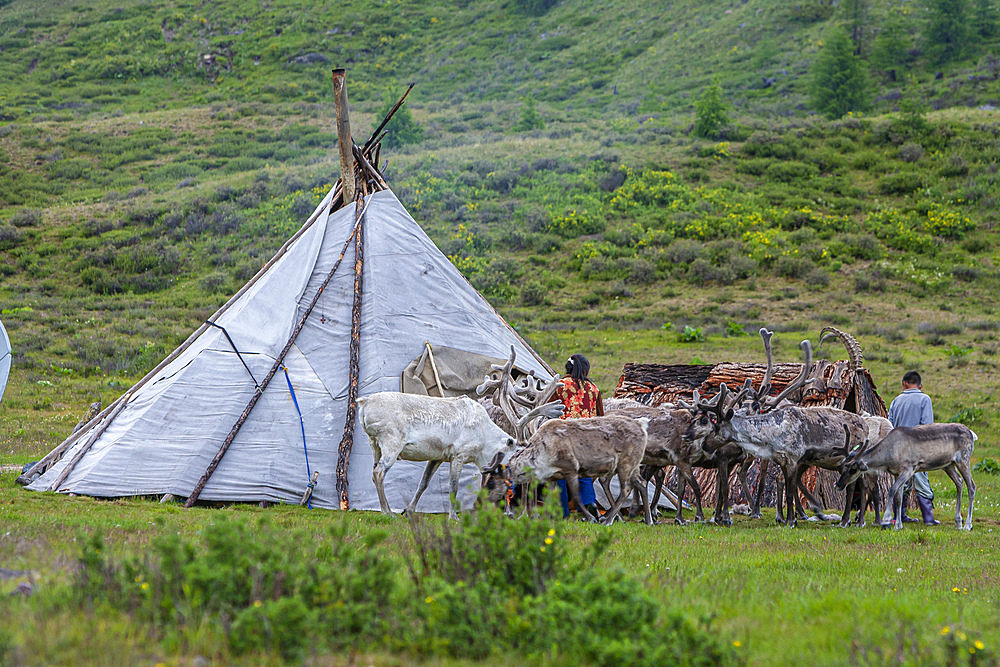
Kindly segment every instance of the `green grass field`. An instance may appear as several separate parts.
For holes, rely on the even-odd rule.
[[[41,457],[66,436],[93,400],[107,405],[165,356],[248,279],[301,223],[339,175],[329,69],[346,66],[354,137],[366,138],[386,100],[416,81],[406,107],[424,132],[421,141],[384,149],[389,185],[440,248],[554,368],[573,352],[586,353],[604,395],[612,393],[625,362],[696,363],[763,360],[756,328],[772,327],[777,361],[798,361],[797,343],[830,323],[857,335],[881,396],[891,400],[906,369],[920,369],[938,421],[961,419],[979,433],[975,530],[967,535],[950,526],[955,489],[942,473],[931,473],[943,527],[889,532],[804,525],[793,531],[738,516],[733,528],[620,525],[602,529],[569,522],[559,528],[575,555],[602,532],[614,538],[595,575],[622,569],[656,600],[692,619],[712,616],[712,633],[751,664],[998,664],[1000,593],[995,564],[1000,526],[1000,476],[985,471],[1000,457],[998,267],[1000,104],[997,29],[963,40],[961,52],[943,61],[925,35],[934,2],[841,2],[648,3],[526,0],[310,3],[160,0],[143,3],[0,0],[0,314],[14,345],[13,372],[0,409],[0,465],[18,466]],[[197,655],[227,663],[277,664],[293,660],[265,650],[236,655],[213,620],[175,630],[148,626],[138,610],[74,598],[74,574],[85,536],[103,532],[111,557],[144,557],[158,537],[171,531],[195,542],[220,519],[268,517],[283,530],[305,532],[321,545],[328,526],[343,526],[351,546],[384,529],[384,550],[403,586],[413,537],[406,523],[369,514],[248,507],[183,510],[142,500],[101,501],[28,493],[0,474],[0,568],[31,571],[36,593],[29,600],[7,596],[26,576],[0,581],[0,660],[20,664],[193,664]],[[871,75],[872,110],[831,121],[811,113],[808,71],[831,30],[854,25],[853,6],[864,9],[859,48]],[[463,662],[452,653],[374,641],[358,651],[318,644],[308,659],[317,664]],[[720,82],[731,121],[711,140],[692,135],[694,103],[712,80]],[[893,75],[875,66],[876,45],[897,20],[903,46]],[[998,15],[994,2],[966,1],[967,24],[979,31]],[[516,129],[533,103],[539,115],[533,129]],[[699,331],[701,342],[680,342],[685,326]]]

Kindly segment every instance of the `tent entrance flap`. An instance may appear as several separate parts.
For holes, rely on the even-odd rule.
[[[493,365],[503,365],[508,360],[446,346],[425,343],[422,353],[407,365],[401,375],[400,390],[404,393],[451,397],[466,395],[476,399],[476,388],[492,370]],[[515,379],[523,375],[528,375],[526,371],[515,366],[512,370],[512,375]]]

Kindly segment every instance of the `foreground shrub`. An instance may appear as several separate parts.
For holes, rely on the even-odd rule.
[[[633,664],[741,664],[731,647],[714,636],[704,623],[696,623],[678,613],[667,612],[663,604],[649,594],[649,586],[618,569],[598,568],[596,564],[611,543],[610,534],[602,531],[575,559],[561,537],[555,514],[548,512],[539,518],[510,521],[494,507],[484,507],[474,514],[465,514],[456,532],[448,522],[435,528],[420,519],[413,522],[415,554],[409,559],[421,625],[409,642],[421,652],[476,659],[513,654],[544,661],[604,665]]]
[[[378,530],[353,540],[341,523],[323,536],[291,532],[262,520],[255,524],[222,518],[205,527],[196,541],[169,530],[154,539],[145,558],[121,561],[109,557],[99,534],[85,539],[70,599],[82,609],[114,608],[150,626],[150,637],[175,647],[202,640],[206,633],[223,638],[232,653],[278,654],[287,660],[302,660],[307,652],[393,650],[421,655],[475,659],[500,657],[600,665],[625,664],[741,664],[735,649],[715,636],[704,621],[695,622],[678,611],[670,611],[650,593],[650,584],[617,568],[597,567],[612,538],[606,529],[580,551],[566,547],[554,511],[537,518],[511,521],[491,504],[463,515],[460,525],[436,519],[412,519],[413,540],[404,567],[381,546],[385,534]]]
[[[378,548],[385,534],[374,530],[359,543],[347,540],[344,527],[332,527],[325,539],[285,532],[262,521],[251,527],[244,522],[221,520],[204,528],[200,545],[169,533],[154,540],[148,556],[141,561],[115,562],[106,558],[100,535],[86,541],[75,586],[78,599],[90,604],[100,600],[133,612],[162,631],[197,631],[200,623],[219,626],[228,636],[231,648],[237,653],[252,650],[274,650],[290,658],[311,643],[337,650],[371,643],[384,634],[393,614],[391,600],[397,593],[396,565]]]

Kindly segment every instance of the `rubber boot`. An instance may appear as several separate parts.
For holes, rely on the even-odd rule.
[[[592,503],[585,506],[587,510],[596,520],[600,520],[602,516],[599,511],[596,504]]]
[[[919,519],[908,517],[906,513],[908,508],[909,492],[904,495],[901,512],[902,516],[902,521],[904,524],[909,523],[919,523]]]
[[[932,500],[919,496],[917,498],[922,515],[924,524],[930,526],[935,526],[940,525],[940,521],[936,520],[933,515]]]

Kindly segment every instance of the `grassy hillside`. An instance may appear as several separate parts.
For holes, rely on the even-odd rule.
[[[348,66],[355,132],[364,136],[383,101],[412,79],[419,83],[408,104],[424,130],[424,141],[391,151],[388,177],[403,202],[467,275],[524,333],[546,348],[550,331],[606,328],[664,332],[691,326],[711,335],[764,324],[809,332],[826,323],[851,325],[877,359],[884,344],[892,384],[905,362],[956,375],[995,369],[996,214],[1000,125],[988,107],[998,96],[995,35],[972,44],[963,58],[941,64],[924,38],[927,6],[871,2],[861,35],[866,55],[891,17],[901,21],[907,63],[895,81],[873,70],[879,101],[873,114],[828,122],[808,112],[807,70],[828,31],[850,22],[847,10],[823,2],[644,5],[564,2],[533,15],[519,2],[361,3],[341,7],[150,2],[136,5],[12,2],[0,7],[0,114],[0,300],[15,346],[14,387],[3,407],[13,450],[37,453],[66,431],[63,424],[93,398],[107,398],[149,367],[248,278],[297,226],[337,175],[328,72],[333,64]],[[712,78],[721,82],[733,121],[717,141],[690,136],[692,101]],[[518,131],[528,95],[535,99],[543,127]],[[598,359],[606,390],[613,381],[620,361]],[[543,350],[560,359],[565,349]]]
[[[54,1],[0,0],[0,314],[14,345],[14,371],[0,410],[0,464],[23,464],[62,440],[93,400],[111,401],[169,352],[247,280],[302,222],[339,174],[329,69],[346,66],[354,132],[366,138],[386,100],[416,81],[407,105],[425,132],[421,142],[384,150],[389,184],[438,245],[553,366],[576,350],[589,355],[602,390],[612,392],[623,362],[758,361],[757,326],[771,326],[779,360],[795,360],[797,342],[831,323],[858,335],[874,378],[888,400],[906,369],[920,368],[939,420],[963,420],[980,433],[976,459],[998,458],[998,224],[1000,132],[999,36],[971,39],[962,55],[942,63],[924,37],[930,2],[871,2],[861,28],[861,54],[870,60],[878,37],[897,20],[905,56],[894,77],[872,67],[873,110],[831,121],[810,111],[808,71],[830,31],[851,24],[847,2],[602,2],[567,0],[533,14],[522,1],[292,3]],[[747,541],[748,521],[730,533],[687,532],[679,538],[694,561],[655,552],[662,599],[688,599],[698,612],[719,612],[721,624],[759,664],[813,655],[802,618],[841,619],[819,644],[826,662],[853,645],[858,662],[881,664],[898,651],[940,646],[939,627],[957,623],[988,643],[1000,640],[995,611],[996,583],[981,560],[998,521],[996,478],[981,471],[975,536],[960,564],[937,556],[921,566],[903,604],[885,606],[893,571],[950,545],[952,533],[903,539],[877,535],[776,537],[763,526]],[[116,551],[142,551],[166,507],[46,498],[15,489],[5,473],[0,498],[0,525],[14,526],[12,539],[0,538],[0,567],[41,568],[59,584],[76,527],[107,529]],[[710,141],[692,136],[694,102],[712,80],[720,82],[732,122]],[[617,535],[612,561],[640,574],[660,535],[625,526]],[[91,649],[145,659],[151,655],[125,618],[124,638]],[[885,615],[892,622],[850,634],[857,608]],[[818,578],[807,581],[776,574],[775,558]],[[81,645],[91,630],[68,624],[63,645]],[[185,535],[212,520],[209,512],[182,519]],[[954,498],[945,475],[931,477],[947,506]],[[783,633],[763,632],[757,620],[770,614]],[[40,608],[23,608],[37,629],[47,615]],[[816,571],[816,549],[835,565]],[[759,596],[746,589],[745,577],[757,577]],[[196,643],[166,654],[197,655]],[[844,580],[865,579],[856,597]],[[740,555],[713,566],[719,550]],[[969,587],[968,598],[953,596],[952,586]],[[392,527],[394,549],[408,541]],[[313,518],[286,518],[309,529]]]

